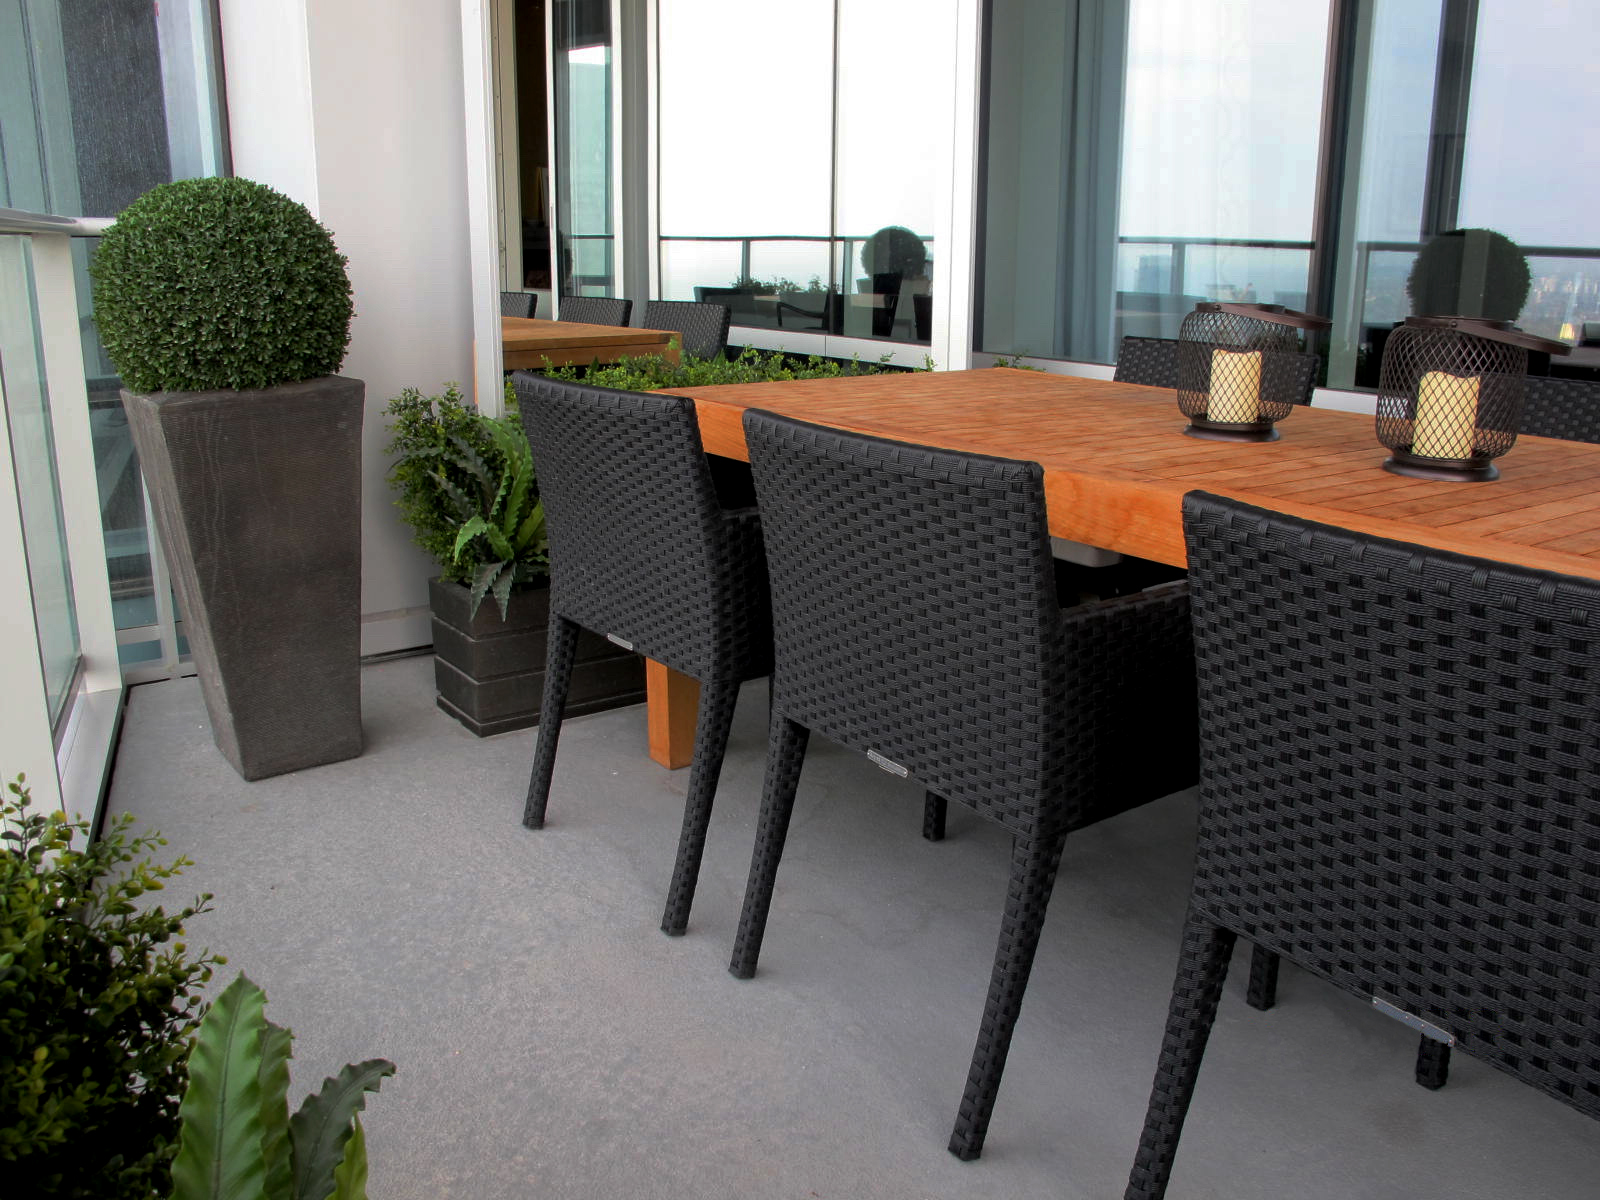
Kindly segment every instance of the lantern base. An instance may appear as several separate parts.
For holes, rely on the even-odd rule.
[[[1191,417],[1191,422],[1183,431],[1185,435],[1201,439],[1236,442],[1269,442],[1279,440],[1280,434],[1271,422],[1241,423],[1217,423],[1208,421],[1202,417]]]
[[[1490,481],[1499,478],[1500,472],[1492,462],[1486,459],[1451,460],[1419,457],[1402,450],[1394,450],[1391,457],[1382,464],[1384,470],[1406,477],[1439,481],[1462,482]]]

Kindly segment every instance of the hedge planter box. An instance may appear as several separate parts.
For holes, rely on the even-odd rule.
[[[244,779],[253,780],[358,756],[362,748],[359,666],[361,559],[360,516],[361,443],[364,385],[360,380],[329,376],[265,389],[122,394],[218,748]]]
[[[529,727],[538,723],[545,673],[549,594],[547,588],[514,589],[504,621],[493,598],[487,596],[471,618],[468,587],[435,579],[429,581],[438,706],[480,737]],[[585,630],[579,638],[565,715],[571,717],[645,701],[644,660]]]

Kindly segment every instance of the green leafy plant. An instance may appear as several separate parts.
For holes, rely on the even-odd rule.
[[[503,417],[488,417],[464,399],[455,383],[438,396],[427,396],[410,387],[387,404],[391,440],[385,450],[396,457],[389,475],[403,520],[412,527],[416,543],[439,563],[441,578],[469,586],[473,613],[486,595],[492,594],[505,617],[513,585],[531,583],[546,577],[548,558],[544,511],[537,489],[532,458],[509,381]]]
[[[140,902],[191,863],[183,857],[163,867],[146,856],[166,842],[157,835],[130,836],[128,815],[118,818],[92,843],[88,822],[34,809],[26,782],[19,776],[0,803],[0,1050],[0,1179],[8,1195],[143,1198],[165,1192],[178,1134],[178,1109],[186,1078],[187,1038],[199,1019],[199,990],[221,958],[204,953],[192,956],[181,939],[184,921],[208,909],[209,893],[174,914]]]
[[[802,358],[779,352],[763,352],[748,346],[732,358],[702,359],[686,353],[676,365],[660,356],[625,358],[614,365],[582,367],[570,366],[555,368],[543,373],[554,379],[581,380],[587,384],[636,391],[647,391],[671,388],[877,374],[901,370],[890,365],[887,353],[877,364],[864,364],[856,359],[844,361],[813,356]]]
[[[159,184],[132,203],[103,236],[92,263],[95,312],[100,335],[127,388],[138,391],[262,388],[336,373],[348,347],[352,302],[345,264],[330,235],[302,205],[264,185],[242,179],[212,177]]]
[[[837,294],[839,290],[838,286],[824,283],[819,275],[813,275],[808,283],[804,285],[786,277],[779,276],[767,281],[746,275],[739,275],[729,286],[758,294],[767,295],[781,293],[798,293],[812,295],[822,295],[832,292]]]
[[[292,1033],[265,1019],[266,994],[241,973],[211,1005],[198,1029],[189,1058],[189,1082],[181,1104],[181,1141],[172,1169],[173,1200],[365,1200],[368,1157],[359,1116],[367,1092],[377,1092],[384,1077],[394,1074],[394,1064],[379,1058],[347,1066],[306,1099],[291,1118],[287,1101]]]

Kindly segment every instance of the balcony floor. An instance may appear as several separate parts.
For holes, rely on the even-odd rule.
[[[757,978],[740,983],[726,969],[753,838],[764,751],[765,689],[753,684],[741,700],[688,936],[671,940],[657,931],[688,773],[663,771],[646,760],[641,708],[576,719],[566,727],[545,831],[519,826],[533,731],[477,740],[433,707],[429,658],[374,664],[363,671],[367,749],[359,759],[256,783],[242,783],[214,748],[195,679],[133,689],[110,800],[196,862],[170,890],[169,907],[192,890],[215,892],[215,911],[190,922],[190,941],[229,956],[218,985],[241,968],[269,992],[269,1016],[296,1031],[296,1097],[348,1060],[388,1056],[399,1072],[367,1106],[372,1195],[386,1200],[773,1197],[904,1200],[1121,1196],[1139,1132],[1175,963],[1192,850],[1192,795],[1183,793],[1072,836],[982,1160],[961,1164],[945,1151],[983,1001],[1005,885],[1008,843],[998,829],[953,806],[947,842],[921,841],[919,790],[836,748],[815,742],[802,785]],[[1357,1000],[1286,967],[1277,1008],[1263,1015],[1243,1004],[1244,951],[1235,961],[1176,1168],[1172,1199],[1448,1197],[1457,1200],[1590,1195],[1600,1174],[1600,1126],[1464,1055],[1441,1093],[1411,1083],[1414,1035]]]

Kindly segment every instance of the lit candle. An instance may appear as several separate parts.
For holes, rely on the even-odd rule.
[[[1213,422],[1226,423],[1252,423],[1260,420],[1260,391],[1263,354],[1259,351],[1237,352],[1214,348],[1206,419]]]
[[[1480,377],[1463,377],[1442,371],[1429,371],[1424,374],[1419,385],[1411,454],[1421,457],[1461,460],[1471,458],[1474,451],[1474,435],[1480,396]]]

